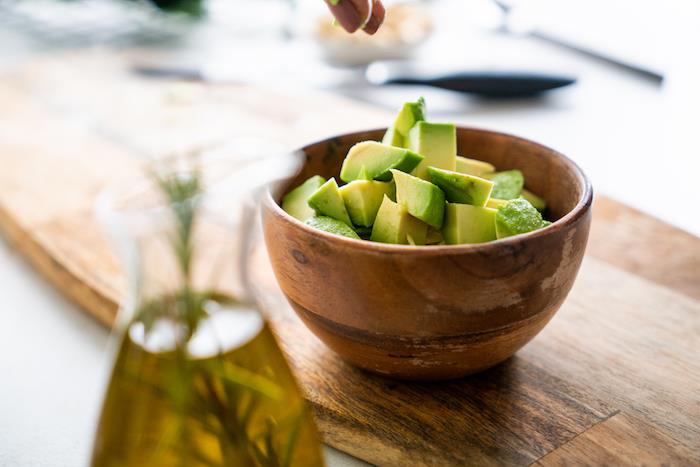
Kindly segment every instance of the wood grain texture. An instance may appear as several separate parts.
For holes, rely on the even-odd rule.
[[[276,287],[262,248],[254,269],[272,325],[317,415],[319,426],[328,443],[378,465],[524,465],[536,462],[547,465],[700,465],[700,302],[697,295],[700,278],[700,240],[599,195],[594,207],[592,236],[576,283],[558,314],[541,333],[510,360],[482,374],[446,384],[413,384],[396,382],[362,372],[343,363],[302,325]],[[144,134],[166,135],[173,131],[171,89],[129,78],[119,68],[119,60],[74,57],[33,64],[14,75],[0,78],[0,228],[56,286],[105,323],[112,322],[122,288],[121,274],[91,214],[96,191],[112,178],[138,170],[129,136],[143,147]],[[186,85],[183,99],[196,108],[195,119],[210,122],[222,119],[256,133],[273,128],[283,142],[296,145],[359,127],[377,127],[387,120],[387,114],[331,97],[277,95],[271,102],[261,90],[233,87],[211,88]],[[197,144],[222,136],[199,124],[180,143]],[[316,113],[300,115],[300,100]],[[350,115],[353,122],[338,121],[335,115]]]
[[[623,413],[619,413],[603,421],[539,460],[535,465],[542,466],[566,466],[571,464],[570,459],[586,459],[585,464],[590,466],[613,465],[686,465],[696,456],[686,448],[642,420]]]

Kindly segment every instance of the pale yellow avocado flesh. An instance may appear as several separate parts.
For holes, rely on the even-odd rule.
[[[504,206],[508,203],[508,200],[504,200],[493,198],[489,198],[486,203],[485,207],[496,209],[498,209]]]
[[[472,205],[464,204],[448,203],[445,212],[445,222],[442,231],[443,237],[446,244],[468,244],[489,242],[497,239],[496,232],[495,221],[498,210],[485,207],[477,207]]]
[[[481,176],[487,173],[495,172],[496,168],[490,163],[474,159],[467,158],[462,156],[456,156],[456,167],[455,171],[466,174],[477,176]]]
[[[385,196],[377,214],[370,238],[371,241],[394,244],[405,244],[424,245],[426,240],[428,225],[410,215],[405,207],[394,202]]]
[[[353,224],[359,226],[368,227],[374,224],[377,213],[385,195],[391,198],[395,198],[395,187],[394,182],[386,182],[363,180],[356,180],[339,188],[340,193],[345,203],[346,208]]]
[[[426,180],[430,180],[426,169],[430,166],[436,167],[442,169],[454,171],[456,164],[456,128],[453,124],[431,123],[422,121],[416,123],[409,132],[407,140],[407,147],[417,153],[424,157],[413,173],[418,177]]]

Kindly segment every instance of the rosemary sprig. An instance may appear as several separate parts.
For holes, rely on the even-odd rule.
[[[183,325],[184,336],[178,339],[174,350],[167,359],[173,359],[166,386],[146,381],[135,375],[137,381],[167,400],[178,416],[180,428],[177,437],[188,437],[193,433],[187,429],[190,423],[217,439],[223,464],[227,465],[238,462],[236,456],[249,456],[247,463],[260,466],[289,466],[300,430],[301,414],[294,414],[294,418],[278,420],[268,416],[262,429],[254,427],[254,412],[269,400],[280,401],[284,393],[279,384],[267,375],[246,368],[237,362],[221,358],[207,359],[194,359],[188,354],[187,345],[203,321],[208,315],[207,304],[212,301],[222,304],[237,304],[236,300],[215,291],[196,291],[193,282],[193,262],[195,258],[195,234],[203,188],[201,174],[197,169],[186,173],[154,173],[153,177],[167,204],[174,226],[170,239],[183,284],[175,292],[154,298],[141,304],[136,319],[144,325],[146,334],[152,330],[155,323],[162,319]],[[178,443],[170,439],[177,432],[171,432],[161,440],[173,448],[188,451],[203,465],[216,465],[210,458],[188,439]],[[288,432],[277,447],[276,438],[281,431]]]

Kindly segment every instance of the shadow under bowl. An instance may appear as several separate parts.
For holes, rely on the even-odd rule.
[[[549,227],[530,233],[482,244],[417,247],[376,243],[333,235],[308,226],[285,213],[278,205],[282,195],[312,175],[338,176],[343,159],[352,145],[360,141],[381,139],[384,129],[342,135],[303,147],[306,160],[299,174],[274,193],[268,193],[263,201],[263,219],[265,239],[274,272],[282,290],[297,314],[315,335],[347,361],[366,370],[399,379],[418,380],[452,379],[478,372],[504,361],[534,337],[547,323],[562,304],[573,284],[583,257],[590,227],[592,196],[592,186],[578,166],[560,153],[534,142],[510,135],[460,126],[457,131],[458,153],[490,162],[500,170],[521,169],[528,188],[548,201],[547,217],[554,222]]]

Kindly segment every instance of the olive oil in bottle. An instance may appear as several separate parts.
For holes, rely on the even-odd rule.
[[[224,307],[201,323],[185,349],[171,348],[178,328],[167,322],[156,322],[145,341],[143,323],[133,322],[122,339],[100,419],[92,462],[95,466],[323,466],[319,440],[311,413],[303,398],[270,330],[256,311]]]
[[[102,204],[99,211],[120,246],[130,292],[119,316],[116,334],[117,353],[96,433],[91,462],[92,467],[205,467],[224,466],[263,467],[324,466],[320,442],[313,416],[272,333],[256,306],[247,273],[253,217],[245,208],[254,198],[240,195],[246,185],[229,173],[220,186],[204,187],[204,179],[221,178],[220,165],[209,178],[202,169],[156,173],[145,191],[133,190]],[[232,186],[237,196],[225,196]]]

